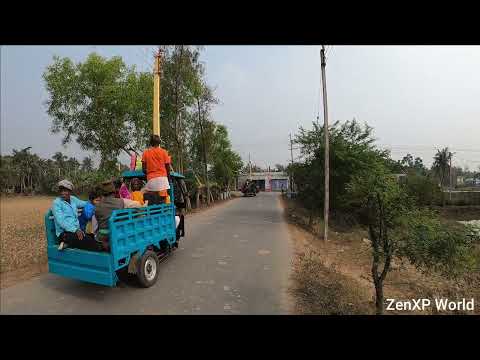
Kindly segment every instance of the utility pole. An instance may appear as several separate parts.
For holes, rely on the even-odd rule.
[[[289,134],[290,140],[290,146],[291,158],[292,172],[293,170],[293,144],[292,140],[291,133]],[[290,192],[293,192],[293,178],[290,174]]]
[[[160,136],[160,83],[161,61],[161,52],[160,48],[155,56],[154,73],[154,92],[153,97],[154,95],[153,102],[153,134]]]
[[[249,155],[249,176],[250,180],[252,178],[251,163],[250,156],[250,152]]]
[[[450,160],[449,174],[450,182],[449,180],[450,185],[449,196],[450,203],[451,205],[452,195],[452,154],[449,154]]]
[[[328,121],[327,92],[326,87],[326,80],[325,69],[326,65],[325,52],[325,48],[322,44],[321,55],[321,64],[322,84],[323,96],[324,118],[324,136],[325,158],[324,162],[325,168],[325,188],[324,197],[325,195],[324,204],[324,241],[328,241],[328,231],[329,209],[329,144]]]

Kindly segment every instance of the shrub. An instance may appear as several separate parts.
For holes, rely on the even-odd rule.
[[[437,183],[430,177],[412,174],[408,176],[406,184],[405,184],[408,195],[413,198],[417,205],[418,206],[429,206],[439,204],[441,203],[441,199],[442,193]]]

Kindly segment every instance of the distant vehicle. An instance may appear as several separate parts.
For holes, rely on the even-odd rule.
[[[153,205],[141,208],[132,208],[113,211],[108,223],[109,227],[108,231],[110,252],[97,252],[71,248],[67,248],[62,251],[58,250],[58,243],[55,233],[55,227],[51,209],[45,216],[48,262],[49,272],[65,277],[111,287],[115,287],[121,274],[127,272],[131,274],[135,274],[142,287],[149,287],[157,283],[159,263],[178,247],[179,239],[185,235],[183,215],[180,215],[180,222],[177,228],[175,217],[177,208],[184,208],[184,203],[178,200],[184,195],[175,197],[174,185],[181,191],[180,181],[185,177],[177,173],[170,173],[170,204]],[[125,179],[146,177],[142,171],[126,171],[122,175]]]
[[[256,195],[258,191],[258,187],[255,184],[254,182],[249,182],[247,181],[244,185],[241,190],[245,197],[253,196],[257,196]]]

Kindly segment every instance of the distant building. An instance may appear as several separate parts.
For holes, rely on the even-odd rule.
[[[252,172],[252,176],[250,178],[249,174],[243,174],[238,177],[238,187],[241,188],[245,183],[249,179],[255,182],[261,191],[280,191],[289,189],[289,179],[288,175],[284,172],[276,172],[272,171],[270,172],[266,171],[264,172]]]

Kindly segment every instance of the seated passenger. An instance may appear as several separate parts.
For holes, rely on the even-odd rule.
[[[74,188],[72,183],[67,180],[63,180],[58,183],[60,196],[55,199],[53,203],[52,210],[57,238],[60,244],[58,249],[62,250],[68,247],[94,251],[100,250],[94,238],[91,236],[85,234],[80,227],[78,216],[78,208],[84,208],[87,202],[79,199],[71,194]]]
[[[164,204],[165,202],[165,197],[161,196],[160,197],[160,192],[147,192],[149,191],[145,192],[143,196],[145,203],[147,203],[149,207],[149,205],[155,205]]]
[[[142,206],[145,205],[144,200],[144,195],[142,191],[142,183],[140,179],[136,178],[135,177],[132,181],[131,185],[132,191],[131,196],[132,194],[132,200],[139,202]]]
[[[103,248],[108,251],[109,250],[108,237],[101,234],[102,230],[108,230],[108,221],[113,211],[118,209],[133,208],[139,207],[141,206],[139,202],[128,199],[116,198],[116,190],[114,185],[112,181],[106,181],[101,184],[102,197],[100,203],[96,207],[96,218],[98,222],[98,226],[100,234],[99,238],[103,245]]]
[[[83,232],[87,234],[94,234],[94,231],[92,223],[95,215],[95,208],[101,200],[101,196],[98,189],[94,189],[96,190],[91,191],[89,195],[89,200],[84,207],[81,215],[79,218],[80,227]]]
[[[116,192],[116,197],[119,198],[125,199],[129,199],[131,200],[132,198],[127,186],[126,187],[125,183],[120,179],[114,181],[114,184]]]

